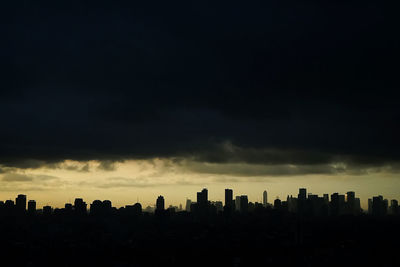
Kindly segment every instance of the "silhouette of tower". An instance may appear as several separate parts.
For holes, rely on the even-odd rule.
[[[197,192],[197,204],[200,206],[206,206],[208,203],[208,191],[205,187],[201,192]]]
[[[386,215],[385,204],[382,196],[380,194],[379,196],[373,197],[372,200],[372,215],[377,216],[381,216]]]
[[[18,212],[25,212],[26,210],[26,195],[20,194],[19,194],[16,199],[15,201],[16,205],[16,210],[17,208]]]
[[[233,205],[233,190],[231,189],[225,189],[225,207],[228,209],[232,209]]]
[[[274,201],[274,208],[277,209],[281,209],[282,205],[282,203],[280,199],[278,198],[277,197]]]
[[[355,214],[356,201],[355,196],[355,192],[351,191],[350,191],[348,192],[347,193],[347,209],[349,214]]]
[[[235,201],[235,210],[240,211],[240,196],[236,196]]]
[[[87,212],[87,206],[86,202],[84,202],[82,198],[76,198],[74,202],[75,213],[76,212],[78,214],[86,214]]]
[[[36,201],[34,200],[29,200],[28,203],[28,213],[31,214],[35,214],[36,212]]]
[[[267,193],[266,189],[263,193],[263,206],[266,207],[267,207],[268,201],[267,197]]]
[[[299,190],[298,199],[301,200],[306,200],[307,196],[307,189],[305,188],[300,188]]]
[[[248,210],[248,199],[247,195],[241,195],[240,198],[240,212],[247,212]]]
[[[185,210],[188,212],[192,211],[191,210],[191,205],[192,203],[190,199],[187,199],[186,202]]]
[[[165,202],[164,197],[160,195],[157,199],[156,202],[156,211],[164,211],[165,207]]]

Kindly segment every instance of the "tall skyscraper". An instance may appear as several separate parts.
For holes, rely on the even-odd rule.
[[[232,209],[233,203],[233,190],[231,189],[225,189],[225,207],[231,209]]]
[[[202,191],[197,193],[197,204],[200,206],[206,206],[208,203],[208,191],[205,187]]]
[[[163,211],[165,208],[165,202],[164,197],[160,195],[157,199],[156,202],[156,210],[161,211]]]
[[[247,195],[243,195],[241,196],[240,197],[240,212],[247,212],[248,210],[248,199]]]
[[[74,208],[76,213],[79,214],[86,214],[87,212],[87,206],[86,202],[84,202],[82,198],[76,198],[74,202]]]
[[[347,212],[350,214],[355,214],[355,211],[356,207],[355,209],[356,204],[355,199],[355,192],[351,191],[350,191],[346,193],[347,197]]]
[[[240,211],[240,196],[236,196],[235,201],[235,210]]]
[[[33,214],[36,212],[36,201],[34,200],[29,200],[28,203],[28,213]]]
[[[20,194],[19,194],[16,199],[15,204],[16,202],[16,207],[18,211],[22,212],[26,211],[26,195]]]
[[[384,200],[382,196],[380,195],[372,198],[372,215],[377,216],[382,216],[387,214],[387,208],[386,208]]]
[[[192,211],[189,209],[191,209],[191,205],[192,203],[190,199],[186,199],[186,203],[185,210],[188,212]]]
[[[307,189],[305,188],[300,188],[299,190],[298,199],[301,200],[306,200],[307,196]]]
[[[267,195],[267,191],[265,190],[263,193],[263,206],[266,207],[268,203]]]

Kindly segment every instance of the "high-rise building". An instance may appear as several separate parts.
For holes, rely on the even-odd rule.
[[[156,210],[159,211],[163,211],[165,208],[165,202],[164,197],[160,195],[157,199],[156,202]]]
[[[394,215],[398,215],[399,213],[399,208],[398,201],[394,199],[392,201],[391,199],[390,212],[390,213]]]
[[[36,212],[36,201],[34,200],[29,200],[28,203],[28,213],[33,214]]]
[[[340,213],[340,206],[339,193],[334,193],[331,195],[330,210],[331,215],[336,216],[338,216]]]
[[[188,213],[189,212],[192,210],[190,208],[192,203],[190,199],[186,199],[186,204],[185,209]]]
[[[105,210],[105,211],[110,212],[112,209],[112,202],[109,200],[103,200],[103,206]]]
[[[267,207],[268,202],[267,193],[266,189],[263,193],[263,206],[266,207]]]
[[[361,213],[361,205],[360,198],[355,198],[355,209],[354,211],[356,215]]]
[[[79,214],[86,214],[87,212],[87,206],[86,202],[84,202],[82,198],[76,198],[74,202],[74,208],[76,213]]]
[[[301,200],[306,200],[307,196],[307,189],[305,188],[300,188],[299,190],[298,199]]]
[[[372,215],[377,216],[382,216],[387,214],[387,210],[385,206],[385,203],[382,196],[376,196],[372,198]]]
[[[15,201],[17,210],[21,212],[27,211],[26,210],[26,195],[20,194],[19,194],[16,199]]]
[[[347,213],[350,214],[354,214],[356,213],[355,192],[351,191],[350,191],[346,193],[347,197],[347,203],[346,201],[347,207]]]
[[[248,199],[247,195],[241,195],[240,198],[240,212],[247,212],[248,210]]]
[[[240,211],[240,196],[236,196],[235,201],[235,210]]]
[[[280,209],[282,205],[282,203],[280,199],[278,198],[277,197],[274,201],[274,208],[276,209]]]
[[[197,193],[197,204],[200,206],[207,206],[208,202],[208,191],[205,187],[202,191]]]
[[[233,190],[231,189],[225,189],[225,207],[229,209],[232,209],[233,205]]]
[[[90,206],[90,214],[94,215],[98,215],[103,213],[103,202],[100,200],[94,200]]]

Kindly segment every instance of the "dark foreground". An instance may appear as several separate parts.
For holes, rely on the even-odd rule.
[[[125,266],[370,266],[400,266],[400,221],[399,217],[386,216],[377,218],[365,215],[342,217],[307,218],[273,212],[267,212],[227,216],[222,214],[204,218],[196,218],[185,212],[169,215],[156,216],[149,213],[136,216],[121,215],[95,216],[88,215],[70,216],[63,214],[47,216],[41,215],[8,216],[0,218],[0,249],[2,266]]]

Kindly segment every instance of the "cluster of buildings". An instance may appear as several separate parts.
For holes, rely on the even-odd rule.
[[[394,199],[390,201],[390,205],[389,207],[389,202],[388,200],[383,198],[384,197],[380,195],[372,198],[373,199],[368,199],[368,213],[372,215],[379,216],[384,216],[388,214],[395,215],[396,215],[400,214],[400,210],[398,205],[398,201]]]
[[[202,191],[197,193],[196,203],[187,198],[185,209],[182,208],[182,205],[165,207],[165,200],[162,195],[157,198],[155,207],[148,207],[143,210],[141,204],[137,203],[123,207],[118,209],[113,207],[110,200],[97,200],[93,201],[89,208],[86,202],[81,198],[76,198],[74,203],[66,203],[63,209],[58,208],[54,209],[50,206],[44,206],[41,210],[37,210],[35,200],[31,200],[27,201],[26,195],[21,194],[14,200],[0,201],[0,214],[34,214],[38,212],[45,215],[56,214],[74,214],[83,215],[89,213],[93,215],[105,215],[117,212],[128,214],[140,215],[142,212],[159,214],[167,212],[172,213],[184,211],[192,213],[196,215],[204,215],[222,213],[246,213],[266,209],[274,210],[291,213],[310,216],[329,216],[352,215],[360,215],[363,211],[360,205],[360,199],[356,197],[355,192],[350,191],[345,194],[334,193],[330,195],[326,194],[319,196],[315,194],[307,193],[307,188],[300,188],[297,196],[289,196],[283,201],[278,198],[271,203],[268,202],[268,196],[267,191],[263,191],[263,203],[249,202],[247,195],[240,195],[234,197],[232,189],[225,189],[225,202],[219,201],[210,201],[208,198],[208,191],[205,187]],[[368,200],[368,214],[376,216],[395,215],[400,215],[400,211],[397,200],[391,200],[389,206],[389,201],[381,196],[376,196]]]

